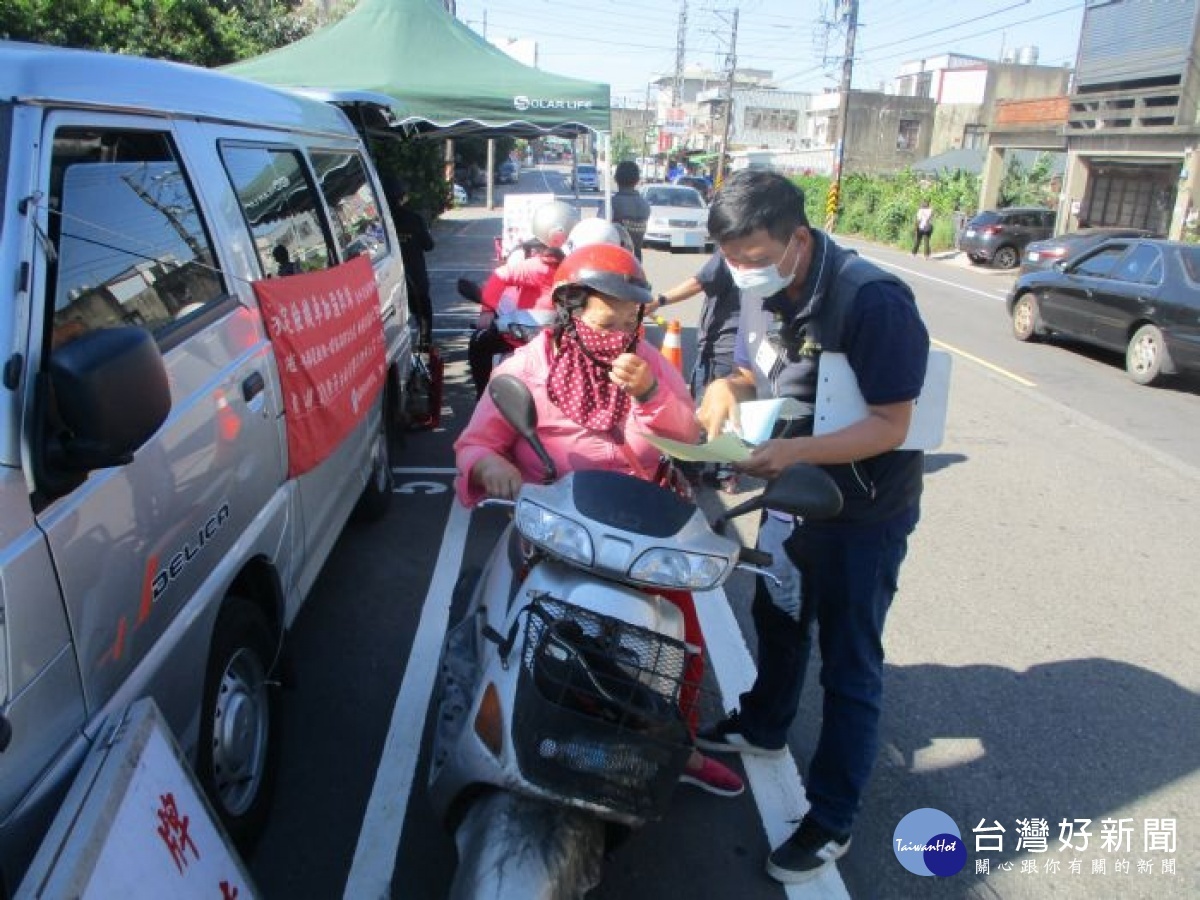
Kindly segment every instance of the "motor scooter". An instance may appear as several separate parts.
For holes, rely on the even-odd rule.
[[[536,433],[536,409],[528,387],[511,375],[493,377],[487,390],[503,416],[535,451],[545,470],[542,484],[524,484],[516,501],[483,501],[513,506],[514,515],[482,570],[462,575],[454,602],[467,601],[465,613],[447,635],[441,664],[429,780],[430,799],[438,816],[455,835],[459,858],[452,898],[576,898],[599,883],[605,840],[663,815],[694,746],[680,701],[700,687],[686,680],[688,655],[700,650],[685,644],[683,614],[663,593],[706,591],[721,585],[737,567],[766,574],[771,558],[720,533],[727,519],[766,507],[815,519],[838,513],[842,497],[826,472],[811,466],[790,467],[758,496],[730,510],[711,525],[694,502],[650,481],[610,471],[574,471],[561,478]]]

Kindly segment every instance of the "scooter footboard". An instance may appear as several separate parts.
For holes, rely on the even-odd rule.
[[[532,602],[527,613],[513,724],[513,743],[522,774],[542,789],[597,804],[623,817],[656,818],[664,813],[691,751],[691,739],[679,705],[688,651],[684,643],[643,628],[544,595]]]

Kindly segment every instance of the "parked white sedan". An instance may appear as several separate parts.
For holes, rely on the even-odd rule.
[[[713,245],[707,227],[708,208],[702,196],[695,188],[681,185],[652,184],[645,186],[640,190],[650,206],[650,215],[643,240],[643,244],[665,246],[669,249],[684,248],[703,250]]]

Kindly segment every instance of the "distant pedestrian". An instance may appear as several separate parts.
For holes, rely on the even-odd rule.
[[[611,199],[611,219],[613,223],[623,226],[632,239],[634,256],[640,261],[642,257],[642,246],[647,223],[650,215],[650,206],[643,196],[635,190],[640,179],[640,170],[636,163],[626,159],[616,166],[614,176],[618,189]]]
[[[922,243],[924,244],[924,255],[927,260],[930,256],[930,239],[933,229],[933,212],[930,201],[927,199],[922,201],[921,205],[917,212],[914,231],[914,240],[911,255],[916,256]]]

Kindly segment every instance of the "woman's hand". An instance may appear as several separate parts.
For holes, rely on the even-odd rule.
[[[515,500],[523,482],[520,472],[514,464],[497,454],[491,454],[480,459],[471,470],[470,477],[472,482],[483,490],[488,497],[510,500]]]
[[[653,372],[646,361],[634,353],[624,353],[617,357],[612,366],[609,377],[611,381],[620,387],[629,395],[634,398],[642,397],[648,393],[654,385],[655,380]]]

